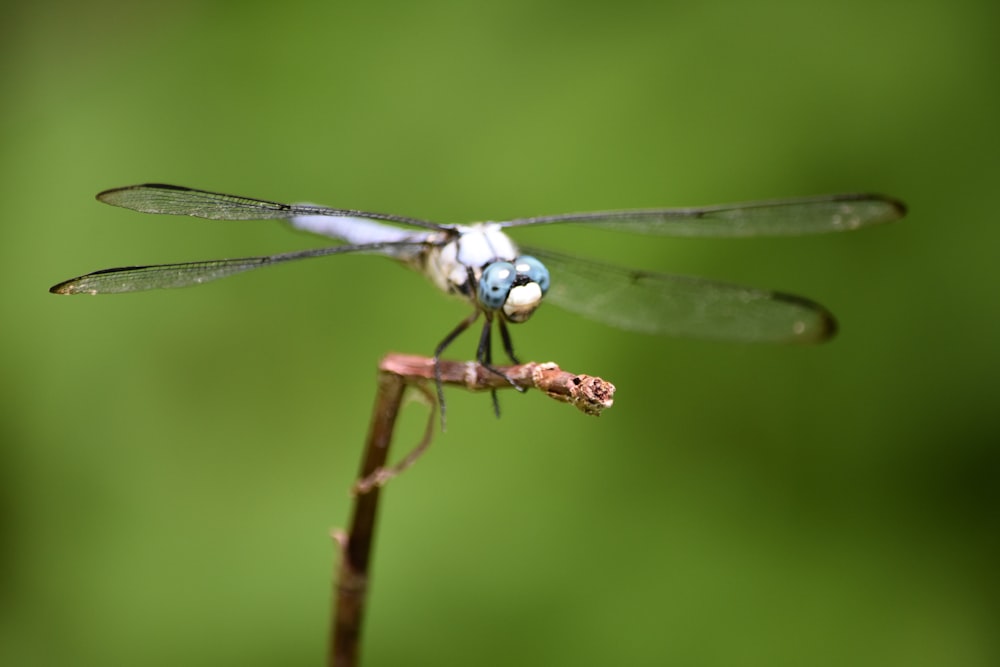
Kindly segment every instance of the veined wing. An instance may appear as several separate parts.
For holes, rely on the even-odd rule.
[[[391,214],[344,209],[338,209],[306,204],[287,204],[258,199],[212,192],[165,184],[143,184],[111,189],[97,194],[97,200],[108,204],[146,213],[190,216],[215,220],[238,220],[291,219],[300,216],[321,216],[357,218],[392,222],[434,230],[440,230],[441,226],[428,221]]]
[[[266,266],[302,259],[346,253],[381,253],[402,258],[408,253],[418,253],[426,247],[427,243],[390,242],[308,249],[266,256],[114,268],[101,270],[62,282],[50,288],[50,292],[60,294],[89,294],[130,292],[164,288],[173,288],[195,285]]]
[[[886,196],[871,194],[840,194],[823,196],[688,208],[626,210],[555,215],[516,219],[502,223],[503,227],[565,223],[577,223],[643,234],[688,237],[793,236],[851,230],[867,226],[890,222],[902,218],[906,211],[904,203]]]
[[[832,315],[819,304],[797,296],[690,277],[633,270],[536,249],[525,250],[538,258],[552,271],[552,285],[545,299],[573,312],[622,329],[651,334],[748,342],[809,343],[824,341],[836,332],[836,324]]]

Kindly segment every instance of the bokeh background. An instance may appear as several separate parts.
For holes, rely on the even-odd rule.
[[[503,396],[503,419],[493,419],[487,396],[449,391],[450,427],[411,471],[391,483],[384,497],[364,651],[367,665],[999,665],[1000,461],[997,183],[1000,178],[998,4],[986,1],[710,2],[132,2],[5,3],[0,24],[2,255],[0,514],[3,522],[0,662],[6,665],[317,665],[323,661],[335,553],[327,533],[344,523],[373,398],[376,362],[388,350],[426,354],[467,311],[418,277],[377,257],[340,257],[264,270],[194,289],[91,298],[50,296],[50,284],[102,267],[268,253],[324,244],[270,222],[225,223],[147,216],[99,205],[92,196],[104,188],[156,180],[260,197],[383,211],[452,222],[598,209],[700,204],[869,189],[901,197],[912,211],[900,224],[836,236],[772,240],[672,241],[541,229],[520,239],[657,270],[697,274],[808,295],[837,313],[842,333],[829,345],[807,348],[752,346],[654,338],[620,332],[547,307],[515,334],[522,356],[605,377],[619,386],[615,408],[596,420],[533,394]],[[415,441],[427,408],[409,405],[396,444],[400,455]],[[473,335],[454,345],[453,356],[472,356]]]

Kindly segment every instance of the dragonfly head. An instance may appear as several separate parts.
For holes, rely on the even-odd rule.
[[[539,306],[543,297],[548,290],[550,281],[548,271],[538,259],[530,256],[521,256],[513,262],[497,261],[489,264],[484,268],[478,284],[477,296],[479,303],[485,310],[500,313],[507,322],[518,323],[526,321]]]

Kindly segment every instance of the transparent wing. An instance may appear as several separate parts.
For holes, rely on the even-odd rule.
[[[153,289],[182,287],[195,285],[266,266],[302,259],[346,253],[380,253],[405,259],[406,252],[419,253],[427,247],[421,243],[374,243],[365,245],[341,246],[310,249],[266,256],[104,269],[62,282],[50,288],[50,292],[60,294],[93,294],[133,292]]]
[[[143,184],[107,190],[98,194],[97,199],[104,203],[146,213],[190,216],[216,220],[239,220],[290,219],[297,216],[311,216],[352,217],[388,221],[435,230],[443,228],[432,222],[397,215],[309,205],[288,204],[163,184]]]
[[[629,269],[540,250],[525,250],[540,259],[550,270],[553,282],[546,299],[572,312],[623,329],[651,334],[748,342],[805,343],[820,342],[832,336],[837,329],[833,316],[819,304],[797,296],[712,281],[694,277],[669,275]]]
[[[906,208],[902,202],[882,195],[866,194],[840,194],[805,198],[765,201],[691,208],[645,209],[568,214],[517,219],[502,223],[504,227],[546,224],[577,223],[643,234],[674,236],[703,237],[793,236],[849,230],[893,221],[905,216]]]

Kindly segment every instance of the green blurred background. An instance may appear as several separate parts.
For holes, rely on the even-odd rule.
[[[387,350],[426,354],[467,311],[421,279],[377,257],[344,257],[270,269],[194,289],[97,298],[52,296],[46,288],[73,275],[111,266],[269,253],[323,244],[270,222],[228,223],[147,216],[99,205],[92,196],[104,188],[156,180],[280,200],[310,201],[453,222],[597,209],[701,204],[868,189],[901,197],[912,211],[903,223],[851,234],[780,240],[670,241],[540,230],[521,239],[658,270],[691,273],[808,295],[837,313],[842,331],[832,344],[810,348],[748,346],[654,338],[616,331],[548,307],[515,334],[521,356],[607,377],[619,388],[615,408],[596,421],[534,394],[502,396],[503,419],[493,419],[487,396],[449,391],[450,429],[384,496],[364,654],[367,665],[1000,665],[997,573],[1000,497],[997,378],[1000,374],[996,190],[1000,176],[998,4],[986,1],[681,3],[677,2],[107,2],[6,3],[2,18],[2,263],[2,588],[0,662],[6,665],[317,665],[323,660],[334,554],[327,531],[344,523],[373,397],[376,362]],[[401,424],[400,454],[415,440],[427,411],[414,403]],[[451,351],[470,357],[475,337],[466,335]]]

